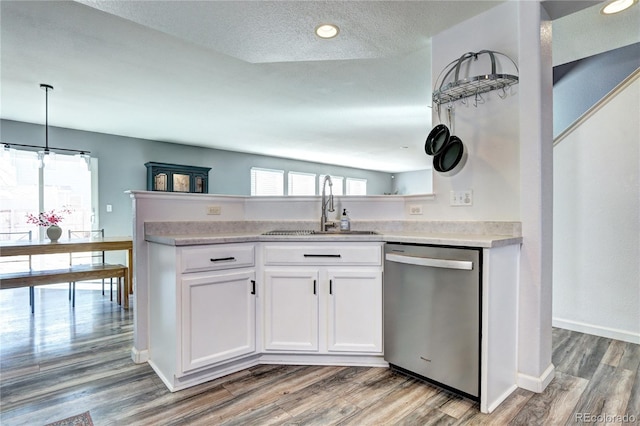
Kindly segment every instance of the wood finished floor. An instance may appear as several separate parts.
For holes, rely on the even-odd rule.
[[[176,393],[170,393],[147,364],[135,365],[130,358],[133,311],[124,311],[97,291],[79,290],[75,311],[69,308],[66,290],[39,287],[37,291],[36,315],[30,316],[27,289],[0,291],[0,425],[41,425],[89,410],[95,425],[443,425],[534,425],[595,424],[584,415],[632,416],[640,424],[640,346],[604,338],[557,329],[553,332],[553,361],[556,367],[556,377],[542,395],[518,389],[491,415],[480,414],[477,404],[383,368],[295,366],[259,366]],[[609,417],[610,423],[621,424],[617,417]]]

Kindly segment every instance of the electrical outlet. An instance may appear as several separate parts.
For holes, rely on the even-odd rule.
[[[410,205],[409,210],[409,214],[412,215],[422,215],[423,213],[422,209],[422,205]]]
[[[458,191],[450,191],[450,206],[469,206],[473,205],[473,191],[470,189],[466,190]]]
[[[221,206],[215,205],[213,206],[208,206],[207,209],[207,214],[210,215],[220,215],[221,213]]]

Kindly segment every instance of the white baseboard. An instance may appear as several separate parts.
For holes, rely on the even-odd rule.
[[[149,363],[167,386],[171,392],[182,390],[200,384],[240,371],[245,370],[259,364],[259,357],[254,355],[240,360],[232,361],[225,365],[207,368],[199,371],[179,375],[174,375],[170,377],[165,377],[163,373],[150,360]]]
[[[149,360],[148,362],[149,366],[153,369],[156,374],[161,380],[169,390],[171,392],[175,392],[176,390],[174,387],[172,382],[165,377],[165,376],[159,368],[157,368],[153,361]]]
[[[131,353],[131,357],[134,363],[139,364],[146,363],[149,359],[149,354],[148,350],[144,350],[140,351],[136,348],[132,346]]]
[[[501,395],[493,401],[487,401],[486,398],[481,397],[481,401],[480,405],[482,413],[489,414],[493,412],[497,407],[513,393],[518,387],[515,384],[510,387]]]
[[[382,355],[334,355],[336,354],[329,355],[278,353],[266,353],[262,352],[260,359],[260,364],[306,365],[346,366],[381,367],[389,368],[389,364],[384,360]]]
[[[517,378],[517,383],[518,387],[534,392],[539,393],[543,392],[547,385],[552,381],[555,376],[555,368],[553,364],[550,364],[540,377],[531,376],[522,373],[518,373]]]
[[[555,327],[569,330],[598,336],[636,344],[640,344],[640,333],[636,333],[629,331],[622,330],[595,325],[582,322],[575,321],[557,318],[552,318],[552,326]]]

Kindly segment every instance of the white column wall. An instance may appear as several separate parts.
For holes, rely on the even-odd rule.
[[[553,144],[552,127],[553,120],[552,87],[551,24],[539,2],[519,2],[519,26],[521,94],[520,105],[520,165],[521,219],[524,242],[521,254],[519,309],[519,333],[518,386],[540,393],[554,377],[554,368],[551,362],[552,348],[552,263],[553,165],[552,148]]]

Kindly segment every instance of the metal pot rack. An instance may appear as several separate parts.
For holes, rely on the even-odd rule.
[[[496,68],[495,53],[504,56],[512,62],[516,68],[516,72],[519,72],[516,64],[511,58],[504,54],[499,52],[487,50],[482,50],[478,52],[470,52],[466,53],[456,60],[447,65],[442,71],[436,82],[437,87],[440,76],[444,75],[437,90],[434,89],[432,98],[434,103],[438,106],[438,112],[440,109],[440,105],[453,102],[471,97],[475,97],[475,105],[484,101],[480,94],[495,90],[503,90],[499,96],[504,99],[508,95],[505,88],[518,83],[519,79],[517,75],[505,74],[496,73]],[[467,61],[476,60],[480,54],[488,54],[491,60],[491,74],[481,75],[460,79],[460,71],[461,65]],[[444,83],[450,75],[455,70],[453,81],[445,85]]]

